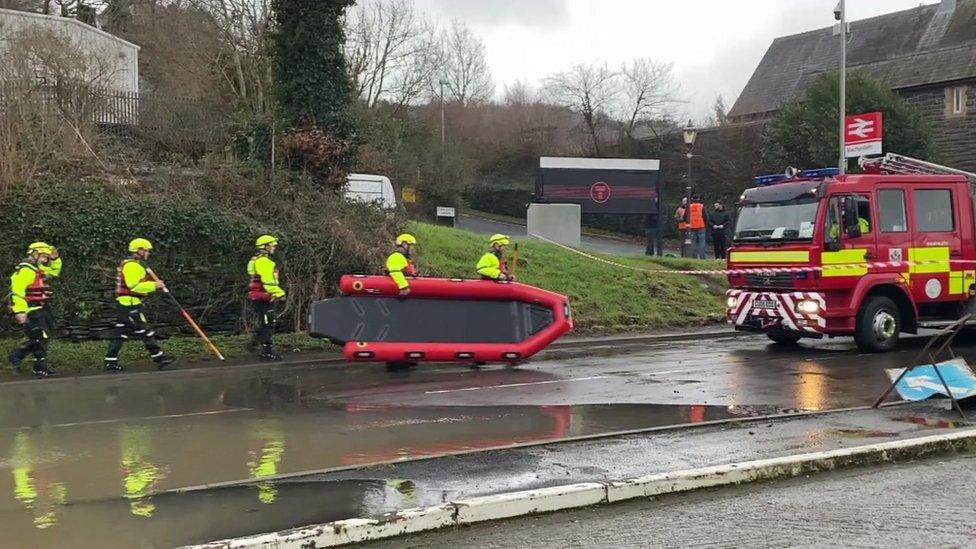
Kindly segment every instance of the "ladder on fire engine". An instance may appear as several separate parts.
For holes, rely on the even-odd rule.
[[[969,172],[906,156],[893,153],[889,153],[879,158],[870,158],[862,157],[859,162],[864,171],[895,175],[913,175],[917,174],[938,175],[962,175],[968,178],[972,185],[976,185],[976,173]]]

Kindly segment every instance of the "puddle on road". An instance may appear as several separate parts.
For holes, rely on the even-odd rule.
[[[409,481],[333,483],[276,483],[260,479],[288,473],[436,455],[627,430],[779,413],[772,407],[616,404],[564,406],[516,406],[412,407],[325,403],[309,400],[307,406],[237,411],[222,400],[210,400],[211,411],[179,418],[155,415],[140,419],[49,424],[22,428],[0,428],[0,529],[29,546],[61,546],[130,547],[148,539],[169,546],[293,527],[354,516],[362,512],[437,502],[450,495],[422,488]],[[254,485],[181,493],[169,492],[175,488],[250,478]]]

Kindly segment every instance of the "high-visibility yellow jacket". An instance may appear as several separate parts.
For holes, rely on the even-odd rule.
[[[119,268],[116,293],[118,302],[124,306],[136,306],[141,304],[144,297],[156,291],[155,281],[148,274],[147,268],[138,259],[126,259]]]
[[[409,282],[406,277],[416,275],[416,268],[408,257],[402,252],[398,250],[390,254],[387,259],[385,268],[386,272],[394,281],[399,289],[402,290],[409,288]]]
[[[476,266],[477,273],[481,276],[489,279],[498,280],[502,274],[507,274],[507,265],[499,257],[495,252],[487,252],[481,257]]]
[[[256,301],[268,301],[285,297],[286,293],[280,286],[279,271],[275,261],[267,255],[259,254],[251,259],[247,266],[247,273],[251,280],[249,288],[249,299]]]
[[[18,265],[11,277],[11,309],[15,314],[26,313],[40,309],[44,305],[28,303],[28,289],[35,285],[39,276],[50,277],[56,277],[60,275],[62,268],[62,260],[58,258],[52,260],[46,265],[37,265],[26,261]]]

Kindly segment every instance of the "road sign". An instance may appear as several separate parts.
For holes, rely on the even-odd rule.
[[[417,203],[416,189],[413,187],[402,187],[402,198],[405,203]]]
[[[436,217],[448,217],[452,218],[455,217],[455,208],[451,207],[436,207]]]
[[[847,116],[845,127],[845,156],[849,158],[878,154],[882,154],[883,130],[883,115],[880,111],[870,113]]]
[[[962,399],[976,395],[976,376],[962,357],[939,363],[937,374],[932,365],[917,366],[902,378],[895,387],[904,400],[912,401],[923,400],[937,394],[948,396],[939,378],[940,373],[956,399]],[[887,369],[887,374],[893,382],[902,373],[904,369]]]

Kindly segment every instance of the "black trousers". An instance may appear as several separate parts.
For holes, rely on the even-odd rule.
[[[713,232],[713,241],[715,257],[717,259],[726,259],[726,254],[727,244],[726,233],[723,231]]]
[[[257,317],[257,325],[252,337],[252,345],[256,346],[260,345],[266,348],[271,348],[273,343],[272,337],[275,329],[276,321],[274,313],[275,305],[273,302],[269,302],[252,300],[252,307]]]
[[[658,234],[658,230],[653,228],[646,228],[645,231],[645,255],[652,256],[650,255],[655,255],[655,251],[657,242]],[[662,251],[661,255],[663,255],[663,249]]]
[[[27,313],[27,322],[22,326],[28,341],[12,353],[12,358],[19,363],[29,354],[33,354],[36,365],[35,369],[42,368],[46,358],[50,337],[54,329],[54,316],[46,306]]]
[[[163,358],[163,353],[157,341],[155,332],[148,322],[142,305],[126,306],[116,303],[116,318],[114,337],[109,346],[106,357],[106,362],[117,362],[119,353],[125,342],[131,338],[139,339],[143,341],[145,347],[154,361]]]

